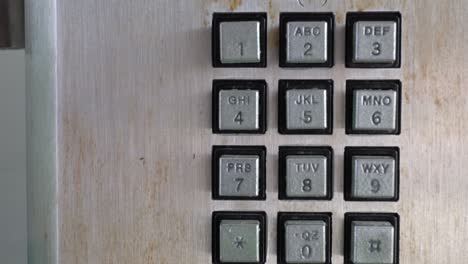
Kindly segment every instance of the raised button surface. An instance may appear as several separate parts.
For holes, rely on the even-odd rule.
[[[345,213],[344,256],[344,264],[399,264],[400,232],[400,216],[396,213],[352,213]]]
[[[345,160],[344,196],[345,200],[350,201],[397,201],[399,198],[399,147],[346,147],[344,156]]]
[[[290,220],[285,222],[285,254],[287,263],[326,263],[326,223],[323,221]]]
[[[397,201],[399,197],[399,147],[345,147],[345,160],[344,197],[346,201]]]
[[[294,199],[311,200],[331,200],[333,195],[333,148],[326,146],[280,146],[279,151],[279,199],[284,200]]]
[[[214,13],[212,25],[212,58],[214,67],[266,67],[266,55],[267,51],[266,47],[267,33],[267,13],[234,13],[230,12],[228,13]]]
[[[258,130],[260,126],[259,123],[260,114],[259,109],[259,91],[251,90],[236,90],[222,90],[219,94],[219,126],[220,130]]]
[[[310,89],[298,89],[288,90],[286,94],[287,98],[287,129],[326,129],[328,125],[327,122],[327,91],[324,89],[318,89],[312,88]]]
[[[389,222],[379,221],[353,221],[351,225],[351,251],[350,257],[353,264],[394,264],[394,245],[395,233],[393,225]]]
[[[315,155],[306,156],[308,155],[292,155],[287,157],[286,192],[288,197],[325,197],[327,194],[327,157]]]
[[[395,160],[393,157],[377,156],[353,156],[352,193],[352,197],[365,198],[391,198],[395,196]]]
[[[212,111],[212,124],[214,133],[232,133],[236,134],[243,133],[254,133],[263,134],[266,130],[266,119],[267,85],[264,80],[213,80]]]
[[[220,45],[221,43],[220,59],[222,63],[256,63],[260,62],[260,57],[261,53],[260,46],[260,22],[254,21],[237,21],[233,22],[224,22],[220,23]]]
[[[401,82],[398,80],[348,80],[346,86],[346,134],[392,134],[396,135],[400,134],[401,128]]]
[[[267,216],[265,212],[259,211],[214,211],[212,217],[212,227],[211,231],[212,235],[211,239],[212,243],[212,263],[215,264],[247,263],[252,264],[263,264],[266,262],[267,250]]]
[[[327,61],[328,49],[327,35],[328,33],[328,25],[326,21],[308,22],[296,21],[298,22],[288,22],[287,27],[287,63],[323,63]]]
[[[220,174],[219,195],[224,196],[255,197],[259,195],[259,179],[260,173],[259,169],[260,157],[251,155],[222,155],[219,160],[219,176]]]
[[[334,64],[334,17],[333,13],[328,13],[312,12],[308,13],[292,12],[280,13],[280,67],[332,67]]]
[[[397,126],[397,92],[392,90],[366,90],[362,89],[354,91],[354,98],[353,129],[364,130],[395,130]]]
[[[395,62],[397,54],[397,23],[390,21],[359,21],[354,24],[354,42],[353,61],[356,63],[391,63]]]
[[[278,264],[331,264],[332,240],[332,214],[324,212],[317,213],[305,212],[279,212],[277,220],[278,224],[277,242]]]
[[[266,199],[266,148],[263,146],[213,146],[212,161],[212,195],[213,199],[226,200],[262,200]]]
[[[220,259],[222,262],[245,263],[260,262],[260,222],[256,220],[222,220],[219,227],[220,231],[219,247],[220,251]]]
[[[346,25],[346,66],[360,68],[399,68],[401,64],[401,14],[398,12],[351,12],[347,14]]]
[[[333,130],[332,118],[333,112],[333,80],[280,80],[279,85],[279,132],[283,134],[331,134]]]

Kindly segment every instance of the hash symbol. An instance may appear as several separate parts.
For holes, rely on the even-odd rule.
[[[373,252],[377,251],[375,252],[380,252],[381,250],[381,241],[379,240],[370,240],[369,242],[370,246],[369,251],[373,253]]]

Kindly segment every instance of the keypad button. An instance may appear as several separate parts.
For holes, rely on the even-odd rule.
[[[321,147],[283,146],[279,148],[279,200],[297,199],[310,200],[331,200],[333,196],[333,152],[332,148],[327,146]]]
[[[220,59],[221,63],[225,64],[236,63],[259,63],[261,59],[260,57],[261,53],[260,46],[260,22],[250,21],[241,21],[237,22],[220,22],[220,44],[221,42]]]
[[[212,32],[212,45],[213,67],[266,67],[266,24],[267,18],[266,13],[214,13],[213,17]]]
[[[249,90],[221,90],[219,94],[219,126],[220,130],[259,130],[259,91]]]
[[[278,126],[280,134],[332,134],[333,130],[333,80],[279,80],[279,96],[278,100],[279,106],[279,117]]]
[[[261,80],[215,80],[213,83],[213,113],[213,133],[265,133],[266,129],[266,109],[267,85],[265,81]]]
[[[258,196],[259,188],[259,168],[260,158],[259,156],[239,155],[221,155],[219,162],[219,192],[220,196],[229,196],[252,197]]]
[[[346,134],[400,134],[401,128],[401,82],[398,80],[348,80],[346,92]]]
[[[396,40],[397,23],[389,21],[359,21],[354,24],[353,34],[354,36],[353,63],[391,63],[395,62],[397,49]]]
[[[399,148],[395,147],[345,147],[345,161],[344,198],[348,201],[397,201],[399,198]]]
[[[259,246],[260,240],[260,222],[257,220],[222,220],[220,224],[220,258],[221,262],[238,262],[242,263],[247,262],[259,262],[260,258]]]
[[[399,215],[391,213],[347,213],[345,216],[345,264],[399,264]]]
[[[280,13],[280,67],[332,67],[334,63],[333,53],[334,41],[334,15],[331,13]]]
[[[302,263],[327,264],[331,263],[331,213],[311,213],[289,212],[280,212],[278,215],[278,263],[283,264],[297,264]]]
[[[375,68],[396,68],[400,67],[401,48],[401,14],[398,12],[352,12],[347,14],[346,37],[346,67]]]
[[[256,263],[260,264],[265,263],[266,259],[267,238],[267,215],[263,212],[240,212],[214,211],[212,219],[212,251],[213,263],[217,264],[228,263]]]
[[[266,191],[265,174],[266,148],[262,146],[213,146],[212,162],[212,191],[213,199],[230,200],[266,200],[265,189]]]

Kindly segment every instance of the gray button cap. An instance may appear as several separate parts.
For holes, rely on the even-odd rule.
[[[256,63],[260,62],[261,58],[260,35],[260,22],[256,21],[232,21],[228,22],[220,22],[220,59],[221,63],[231,64],[234,63]]]
[[[254,197],[259,195],[259,167],[260,157],[253,155],[222,155],[219,160],[219,196],[226,196]]]
[[[259,129],[259,91],[253,90],[240,90],[235,89],[231,90],[221,90],[219,93],[219,130],[254,130]]]
[[[286,61],[289,63],[324,63],[327,61],[328,43],[328,23],[324,21],[319,21],[315,22],[309,21],[296,21],[287,23],[287,40]]]
[[[351,225],[351,259],[354,264],[394,264],[394,228],[389,222],[377,221],[354,221]]]
[[[327,159],[325,156],[315,155],[291,155],[286,157],[286,194],[290,197],[325,197],[327,194]]]
[[[287,263],[326,263],[326,223],[323,221],[308,221],[302,220],[300,221],[287,221],[285,224],[285,257]]]
[[[222,262],[245,263],[259,262],[260,258],[260,222],[257,220],[222,220],[219,227],[220,236],[219,241],[220,259]]]
[[[358,63],[392,63],[396,61],[397,47],[397,23],[392,21],[359,21],[354,24],[353,33],[354,37],[353,46],[353,62]]]
[[[353,120],[352,124],[354,129],[365,130],[392,130],[396,129],[397,117],[397,91],[389,90],[365,89],[355,89],[353,95]]]
[[[395,196],[395,160],[393,157],[379,156],[353,156],[352,159],[352,196],[360,198],[391,198]]]
[[[291,89],[286,92],[287,101],[286,112],[286,124],[288,129],[325,129],[328,127],[327,120],[327,90],[323,89],[311,88],[313,89]]]

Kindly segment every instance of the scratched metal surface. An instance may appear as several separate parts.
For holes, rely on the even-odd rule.
[[[265,210],[269,216],[268,263],[276,263],[276,212],[281,211],[333,211],[333,263],[343,263],[343,213],[354,211],[389,211],[401,214],[401,263],[450,264],[465,263],[468,256],[468,137],[468,91],[463,85],[468,82],[468,35],[465,31],[468,20],[468,2],[464,0],[438,1],[410,0],[403,1],[381,0],[302,0],[304,8],[295,0],[256,1],[252,0],[200,0],[196,1],[168,0],[149,1],[145,0],[63,0],[57,2],[56,23],[47,24],[58,32],[49,38],[56,41],[56,47],[40,38],[30,40],[31,58],[41,57],[41,50],[54,50],[55,54],[44,67],[57,67],[56,82],[34,82],[41,79],[40,64],[33,64],[29,90],[39,86],[56,96],[56,109],[37,108],[36,117],[47,110],[57,130],[38,129],[54,139],[43,144],[53,159],[40,160],[41,152],[29,153],[37,161],[29,164],[29,179],[42,177],[49,186],[43,187],[38,180],[29,182],[29,192],[37,193],[30,201],[30,212],[48,208],[56,217],[38,213],[30,225],[35,235],[30,237],[30,263],[211,263],[210,217],[213,210]],[[400,10],[403,16],[403,60],[401,69],[345,69],[344,64],[344,25],[346,12],[357,10]],[[210,57],[210,32],[211,14],[215,11],[265,11],[269,14],[268,69],[212,69]],[[333,11],[336,15],[336,66],[330,69],[279,69],[278,64],[278,20],[280,11]],[[345,79],[401,79],[403,83],[403,107],[402,132],[400,136],[346,136],[344,132],[344,88]],[[277,133],[277,81],[281,78],[332,78],[335,82],[335,108],[334,133],[330,136],[284,136]],[[343,146],[401,146],[401,197],[398,203],[360,203],[343,201]],[[336,154],[334,200],[325,202],[279,201],[277,197],[277,146],[289,144],[332,145]],[[211,81],[216,78],[245,78],[266,79],[269,84],[268,129],[266,135],[256,136],[213,135],[211,131]],[[210,151],[213,144],[262,144],[268,147],[266,201],[212,201],[210,191]],[[54,165],[48,170],[38,170],[43,164]],[[30,144],[40,141],[42,137],[30,137]],[[33,95],[31,103],[41,103]],[[45,43],[47,47],[33,49]],[[34,256],[42,256],[45,262]]]

